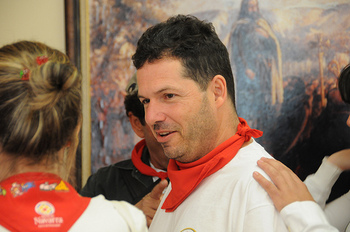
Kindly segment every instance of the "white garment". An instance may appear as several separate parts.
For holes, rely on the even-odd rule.
[[[324,213],[319,205],[313,201],[303,201],[301,202],[294,202],[288,205],[282,209],[280,213],[288,228],[289,232],[338,232],[338,230],[329,224]]]
[[[334,200],[326,205],[326,201],[327,201],[331,192],[332,187],[342,172],[337,166],[327,161],[328,157],[325,157],[316,173],[308,176],[304,182],[307,186],[310,192],[315,200],[323,209],[330,224],[336,227],[339,231],[343,232],[347,227],[350,221],[350,191],[342,196]],[[349,227],[347,231],[350,231],[350,227]]]
[[[295,202],[282,209],[281,214],[288,227],[291,232],[335,232],[339,231],[344,232],[347,225],[348,225],[350,217],[350,194],[349,192],[341,197],[326,205],[326,202],[329,197],[332,187],[338,178],[342,171],[336,166],[327,161],[327,156],[323,160],[321,165],[315,174],[309,175],[304,182],[307,186],[311,194],[317,203],[310,201]]]
[[[304,182],[308,188],[309,191],[313,197],[316,202],[320,205],[323,210],[324,210],[327,199],[328,199],[331,192],[332,187],[338,178],[342,171],[341,169],[340,169],[335,165],[327,161],[327,157],[325,157],[322,162],[316,173],[310,175],[306,178]]]
[[[106,232],[110,231],[133,232],[147,232],[146,218],[142,211],[141,211],[132,205],[124,201],[109,201],[105,199],[103,195],[99,195],[99,196],[92,198],[90,203],[86,210],[76,222],[70,229],[69,232],[94,231],[101,231]]]
[[[69,231],[72,232],[93,232],[100,231],[107,232],[111,231],[124,232],[146,232],[148,231],[146,223],[146,219],[143,213],[138,209],[132,205],[126,202],[122,201],[109,201],[105,199],[103,195],[99,195],[99,196],[92,198],[87,208],[77,221],[72,226]],[[0,232],[7,232],[9,231],[0,225]]]
[[[257,166],[257,162],[262,156],[272,158],[258,143],[254,142],[245,147],[241,148],[235,157],[226,165],[215,173],[203,180],[197,187],[180,205],[174,212],[166,213],[161,207],[171,189],[171,181],[153,220],[149,230],[152,232],[181,232],[179,231],[188,232],[192,231],[203,232],[210,232],[214,231],[223,232],[274,232],[272,231],[281,232],[288,231],[283,221],[265,190],[253,179],[252,174],[255,171],[264,172]]]

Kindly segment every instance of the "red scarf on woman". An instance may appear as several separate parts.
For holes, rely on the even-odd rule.
[[[157,172],[156,170],[142,162],[141,158],[142,156],[143,151],[146,145],[146,143],[144,139],[135,145],[135,146],[132,152],[131,158],[134,165],[141,173],[145,175],[154,177],[158,177],[161,179],[166,179],[168,176],[167,172]]]
[[[251,129],[243,118],[239,118],[240,122],[238,125],[236,134],[221,144],[205,156],[196,161],[189,163],[183,163],[170,159],[168,167],[168,173],[172,188],[168,196],[165,200],[161,208],[166,210],[166,212],[172,212],[186,199],[202,180],[219,170],[232,160],[243,144],[251,139],[251,137],[257,138],[263,135],[261,130]]]
[[[0,216],[0,225],[11,231],[68,231],[89,205],[91,198],[81,197],[71,185],[55,175],[48,173],[30,172],[12,176],[0,183],[0,211],[2,216]]]

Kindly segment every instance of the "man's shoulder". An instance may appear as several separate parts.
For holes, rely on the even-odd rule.
[[[131,170],[135,167],[134,166],[131,160],[132,159],[127,159],[127,160],[120,161],[116,163],[103,167],[99,168],[96,173],[97,174],[107,173],[112,171],[114,172],[119,169],[127,170]]]
[[[130,158],[116,163],[114,164],[99,168],[95,173],[90,176],[89,181],[99,180],[103,180],[105,181],[111,179],[119,178],[119,173],[125,173],[125,171],[129,171],[131,172],[134,170],[134,166]]]

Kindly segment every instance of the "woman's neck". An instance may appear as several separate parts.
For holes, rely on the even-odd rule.
[[[22,157],[13,157],[7,154],[1,153],[0,154],[0,182],[14,175],[29,172],[43,172],[52,173],[58,175],[60,174],[58,165],[51,161],[50,163],[49,159],[45,159],[38,163],[33,164],[32,161],[26,158]]]

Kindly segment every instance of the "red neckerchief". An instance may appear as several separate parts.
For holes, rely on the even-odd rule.
[[[236,134],[221,144],[205,156],[196,161],[189,163],[180,163],[170,158],[169,164],[167,169],[172,188],[169,194],[165,200],[161,208],[166,210],[166,212],[173,212],[191,193],[203,179],[209,176],[217,171],[227,164],[231,160],[232,160],[245,141],[249,141],[252,136],[255,138],[262,136],[262,131],[251,129],[243,118],[239,118],[240,122],[238,125]]]
[[[136,144],[132,152],[131,158],[134,165],[142,174],[149,176],[156,176],[160,178],[161,179],[166,179],[168,176],[167,172],[158,172],[151,167],[142,162],[141,158],[144,147],[145,149],[146,143],[144,139],[142,140]]]
[[[89,205],[91,198],[81,197],[71,185],[60,178],[56,175],[48,173],[30,172],[12,176],[0,183],[0,211],[3,216],[0,217],[0,225],[11,231],[68,231]]]

